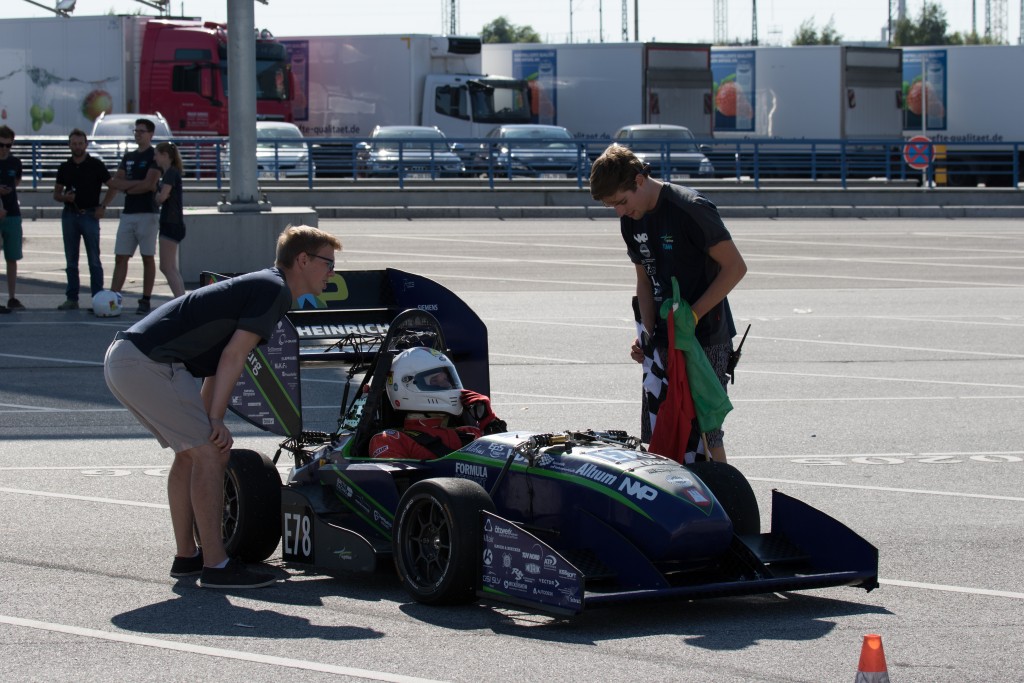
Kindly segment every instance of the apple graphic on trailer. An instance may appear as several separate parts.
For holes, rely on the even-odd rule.
[[[100,89],[96,89],[89,93],[83,100],[81,109],[83,116],[91,121],[95,121],[101,114],[108,114],[112,113],[113,107],[112,97],[107,91]]]

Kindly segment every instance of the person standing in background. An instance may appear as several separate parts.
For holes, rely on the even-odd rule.
[[[16,188],[22,177],[22,162],[10,153],[16,133],[9,127],[3,124],[0,128],[0,241],[2,241],[6,268],[7,286],[9,298],[6,306],[0,305],[0,314],[9,313],[15,310],[24,310],[24,306],[16,297],[17,263],[22,257],[22,222]]]
[[[178,247],[186,232],[183,216],[183,190],[182,175],[183,167],[179,151],[172,142],[161,142],[156,146],[155,161],[162,173],[156,192],[156,202],[160,207],[159,232],[159,244],[160,270],[167,280],[172,292],[173,297],[177,298],[185,293],[184,281],[178,268]]]
[[[90,289],[92,297],[103,289],[104,274],[100,256],[100,221],[117,192],[109,188],[101,203],[100,197],[101,187],[112,178],[103,162],[87,153],[87,134],[76,127],[69,135],[70,158],[63,162],[58,169],[53,194],[54,200],[63,204],[61,219],[67,278],[66,300],[56,308],[63,311],[79,309],[80,278],[79,273],[79,245],[84,242],[90,277]]]
[[[138,247],[143,263],[143,294],[138,303],[136,314],[144,315],[152,309],[150,299],[155,280],[155,256],[159,219],[154,197],[160,173],[154,162],[155,151],[151,143],[155,130],[155,124],[149,119],[141,118],[136,120],[133,133],[138,143],[137,149],[125,154],[114,177],[107,186],[126,193],[124,209],[120,218],[115,244],[115,265],[110,290],[121,293],[127,276],[128,263]]]

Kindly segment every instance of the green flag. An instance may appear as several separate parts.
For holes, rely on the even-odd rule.
[[[662,319],[668,319],[670,310],[674,310],[674,333],[675,348],[683,352],[685,359],[688,379],[700,430],[705,433],[720,429],[727,414],[733,407],[703,348],[695,337],[696,322],[689,304],[681,298],[677,279],[672,277],[673,297],[663,302],[660,312]]]

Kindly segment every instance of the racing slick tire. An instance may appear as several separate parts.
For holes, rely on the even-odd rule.
[[[489,496],[479,484],[468,480],[453,478],[435,478],[418,482],[409,487],[398,504],[393,542],[393,554],[398,575],[404,587],[417,602],[433,605],[467,604],[475,601],[476,582],[480,561],[481,537],[480,510],[494,511],[495,507]]]
[[[224,489],[224,514],[222,522],[222,536],[227,556],[251,563],[261,562],[271,556],[279,544],[281,536],[281,480],[279,472],[270,458],[253,450],[243,449],[232,449],[225,474]]]
[[[736,468],[726,463],[699,461],[685,465],[704,482],[719,501],[732,521],[735,533],[741,535],[760,534],[760,515],[756,496],[744,475]]]

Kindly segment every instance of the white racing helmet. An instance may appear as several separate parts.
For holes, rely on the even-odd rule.
[[[460,400],[462,385],[453,363],[441,352],[424,347],[416,347],[401,352],[393,360],[386,388],[388,397],[394,409],[409,412],[442,412],[457,416],[464,410]]]
[[[102,290],[94,295],[92,299],[92,306],[94,314],[98,317],[116,317],[121,315],[122,311],[122,297],[120,293],[109,290]]]

